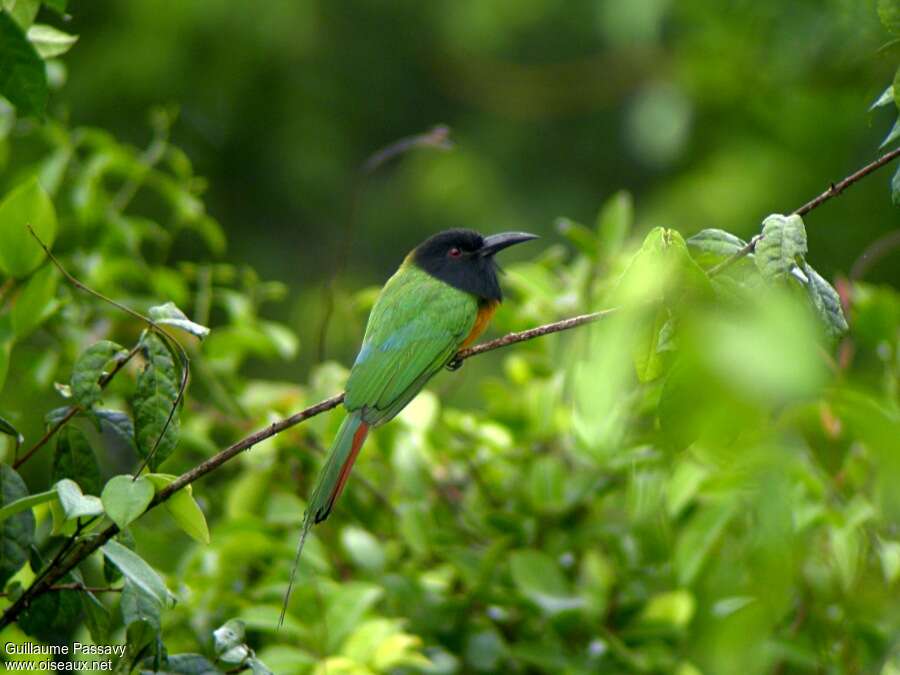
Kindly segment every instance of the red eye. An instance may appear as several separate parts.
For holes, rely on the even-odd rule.
[[[459,258],[462,254],[461,250],[456,247],[454,247],[449,250],[448,255],[451,257],[455,258]]]

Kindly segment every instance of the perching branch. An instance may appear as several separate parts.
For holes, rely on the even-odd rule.
[[[900,156],[900,147],[888,152],[836,183],[832,183],[825,191],[792,212],[797,215],[803,216],[817,208],[830,199],[839,195],[848,187]],[[709,276],[714,276],[720,273],[745,256],[754,252],[756,246],[762,238],[762,234],[757,234],[741,249],[708,271]]]
[[[216,469],[242,452],[267,439],[287,429],[340,405],[345,397],[342,393],[326,399],[254,433],[229,446],[181,475],[158,492],[148,507],[148,511],[164,502],[181,489]],[[19,615],[37,597],[53,589],[54,585],[79,563],[96,551],[120,531],[113,523],[96,535],[80,540],[63,556],[47,569],[46,573],[23,593],[0,617],[0,629],[15,621]],[[460,363],[465,360],[503,347],[595,322],[616,311],[611,309],[577,316],[504,336],[460,351],[453,361]]]

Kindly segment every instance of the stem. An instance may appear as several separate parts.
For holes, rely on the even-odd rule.
[[[848,187],[900,156],[900,147],[888,152],[836,183],[832,183],[826,190],[791,213],[803,216],[820,206],[827,201],[839,195]],[[722,262],[711,268],[708,272],[708,276],[714,276],[720,273],[742,258],[754,251],[757,244],[762,238],[762,234],[756,234],[744,247]]]
[[[268,426],[240,440],[182,474],[158,492],[148,507],[148,511],[167,500],[178,491],[216,469],[245,450],[264,440],[320,414],[335,408],[343,402],[345,394],[341,393],[319,402]],[[73,568],[103,545],[119,532],[118,526],[112,524],[94,536],[80,540],[50,566],[0,617],[0,629],[12,623],[27,606],[37,597],[48,591]],[[454,360],[460,363],[465,360],[504,347],[554,333],[572,329],[601,319],[616,311],[610,309],[573,317],[504,336],[458,352]]]

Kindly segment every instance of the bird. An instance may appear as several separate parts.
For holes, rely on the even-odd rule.
[[[361,347],[349,374],[343,404],[346,414],[320,473],[304,514],[302,530],[281,615],[283,622],[298,562],[311,527],[327,519],[344,489],[355,461],[370,430],[391,420],[415,397],[432,377],[446,366],[451,366],[457,352],[472,344],[484,331],[503,299],[495,254],[511,246],[535,239],[537,235],[521,232],[507,232],[485,236],[471,229],[456,228],[438,232],[414,248],[383,287],[370,313]]]

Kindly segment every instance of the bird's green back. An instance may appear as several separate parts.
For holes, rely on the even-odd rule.
[[[454,288],[409,263],[404,263],[385,285],[370,315],[362,346],[351,372],[346,388],[345,406],[349,411],[362,410],[363,419],[367,424],[377,425],[388,421],[406,405],[435,373],[451,359],[473,327],[478,311],[478,300],[472,295]]]

